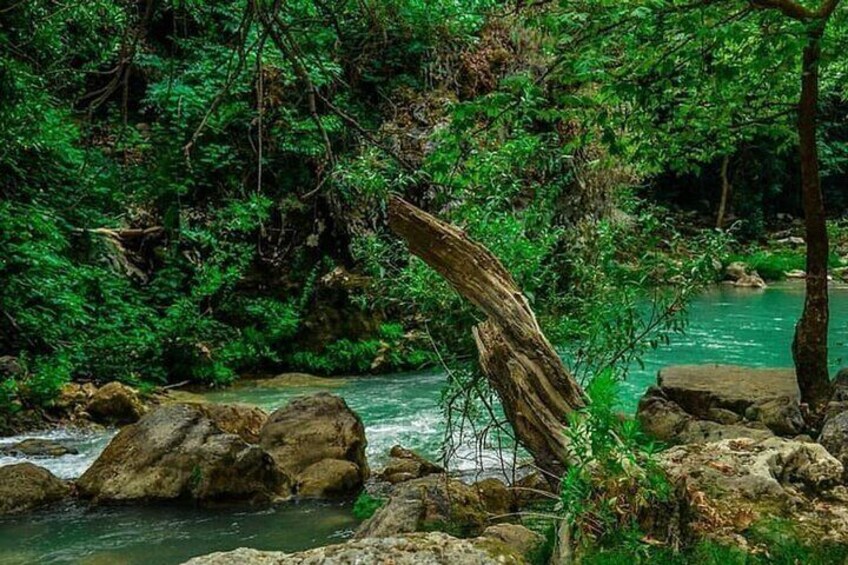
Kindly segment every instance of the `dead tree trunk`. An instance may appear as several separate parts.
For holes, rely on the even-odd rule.
[[[394,197],[389,202],[389,227],[405,240],[410,250],[443,276],[458,292],[481,310],[489,318],[473,329],[482,369],[500,397],[505,412],[520,442],[532,455],[540,468],[556,477],[560,477],[569,458],[566,440],[563,431],[569,413],[586,405],[583,391],[566,369],[556,352],[542,332],[527,300],[509,273],[495,256],[484,247],[468,238],[463,231],[430,215],[400,198]]]

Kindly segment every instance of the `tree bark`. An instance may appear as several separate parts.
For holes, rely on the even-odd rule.
[[[517,438],[532,455],[540,468],[557,478],[561,476],[569,459],[567,442],[563,430],[570,412],[586,405],[583,391],[566,369],[556,352],[542,332],[527,300],[509,273],[489,250],[468,238],[463,231],[430,215],[400,198],[394,197],[389,201],[389,227],[405,240],[411,252],[419,257],[440,274],[464,297],[480,309],[489,318],[474,328],[474,336],[479,352],[480,366],[501,399],[505,414],[515,430]]]
[[[815,411],[819,411],[829,399],[831,390],[828,371],[828,288],[827,271],[829,251],[825,212],[821,187],[816,137],[819,76],[820,44],[826,21],[811,27],[803,56],[802,88],[799,106],[798,127],[803,209],[805,216],[806,244],[806,294],[803,312],[796,326],[792,350],[801,397]]]
[[[728,170],[730,157],[727,155],[722,159],[721,172],[721,180],[722,184],[720,202],[716,222],[716,229],[723,229],[726,213],[727,205],[731,188],[728,175]]]

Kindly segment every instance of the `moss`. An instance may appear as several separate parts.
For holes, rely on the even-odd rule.
[[[536,531],[543,535],[544,541],[527,556],[529,562],[533,565],[547,565],[551,560],[556,541],[556,529],[552,524],[548,524],[543,531]]]
[[[375,514],[377,510],[385,504],[385,499],[373,496],[367,493],[363,492],[357,498],[353,506],[352,512],[355,518],[359,520],[366,520]]]

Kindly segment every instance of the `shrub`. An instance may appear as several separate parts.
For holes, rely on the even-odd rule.
[[[373,496],[363,491],[357,498],[354,503],[352,511],[355,518],[359,520],[365,520],[374,515],[375,512],[385,504],[386,500],[382,498]]]

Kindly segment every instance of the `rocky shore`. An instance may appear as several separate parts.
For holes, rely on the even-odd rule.
[[[242,549],[195,558],[191,564],[246,563],[368,562],[379,559],[395,563],[529,563],[544,542],[539,530],[527,529],[522,517],[533,504],[557,499],[542,478],[531,474],[512,486],[491,478],[469,484],[448,475],[441,466],[401,446],[393,447],[384,466],[372,473],[365,455],[367,441],[362,421],[340,397],[325,392],[297,398],[270,414],[252,406],[187,401],[144,403],[131,388],[115,383],[93,391],[79,391],[80,417],[122,427],[92,466],[76,481],[64,481],[30,462],[0,467],[0,514],[17,513],[55,504],[72,497],[90,504],[190,503],[196,505],[271,504],[299,498],[350,499],[366,489],[383,502],[346,543],[289,554]],[[792,535],[812,543],[848,543],[848,491],[845,472],[848,454],[848,374],[840,374],[826,418],[813,434],[791,370],[755,369],[723,365],[666,367],[640,401],[636,417],[645,432],[667,446],[656,458],[672,486],[675,498],[653,516],[639,517],[652,540],[680,548],[706,539],[756,552],[745,532],[765,520],[780,520],[792,525]],[[64,453],[62,445],[43,440],[31,440],[4,447],[4,452],[49,457]]]

